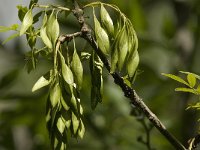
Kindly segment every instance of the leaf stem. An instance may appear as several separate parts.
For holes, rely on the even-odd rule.
[[[57,9],[65,11],[71,11],[71,9],[57,5],[46,5],[34,4],[33,7],[43,8],[47,9],[48,8],[53,9]]]

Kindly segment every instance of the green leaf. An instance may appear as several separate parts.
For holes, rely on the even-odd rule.
[[[199,84],[196,90],[196,91],[200,96],[200,86]]]
[[[77,106],[77,102],[76,98],[72,92],[72,95],[70,101],[76,112],[77,110],[78,112]]]
[[[41,76],[38,80],[34,85],[32,89],[32,92],[34,92],[42,88],[43,87],[47,86],[47,84],[48,86],[50,82],[46,79],[45,78],[44,76]]]
[[[75,76],[75,81],[78,86],[79,91],[80,90],[82,85],[83,75],[83,69],[82,64],[76,50],[75,45],[74,47],[74,51],[71,64],[72,68],[72,71]]]
[[[85,131],[85,128],[83,123],[81,119],[80,129],[79,127],[78,134],[81,139],[82,139],[84,135]]]
[[[33,24],[37,23],[39,21],[39,17],[43,14],[43,11],[41,11],[37,13],[33,18]]]
[[[188,86],[189,86],[189,84],[181,78],[177,76],[172,74],[167,74],[163,73],[161,74],[172,79]]]
[[[63,107],[67,112],[70,108],[65,101],[62,95],[61,98],[61,103]]]
[[[62,75],[64,79],[69,85],[73,85],[74,81],[74,79],[73,74],[71,70],[67,65],[65,62],[65,60],[62,54],[60,52],[59,55],[60,53],[61,63],[62,71]]]
[[[131,55],[129,56],[127,64],[127,71],[130,78],[133,78],[134,75],[138,66],[139,62],[139,58],[138,51],[136,51]]]
[[[90,60],[90,64],[91,78],[92,85],[91,90],[91,108],[94,109],[95,109],[98,103],[102,102],[103,89],[103,85],[102,70],[103,64],[99,58],[96,54],[93,54]]]
[[[129,45],[128,44],[128,39],[125,28],[124,28],[120,31],[119,38],[119,39],[116,43],[117,46],[116,46],[118,50],[118,69],[121,71],[124,65],[128,52]]]
[[[200,76],[194,73],[182,71],[178,71],[181,73],[189,75],[187,74],[193,74],[191,75],[196,76],[194,77],[200,80]]]
[[[32,12],[31,8],[26,14],[24,17],[20,31],[20,36],[26,32],[29,27],[33,24],[33,19]]]
[[[103,4],[101,4],[100,13],[101,21],[103,25],[103,26],[107,31],[108,34],[113,36],[114,34],[114,29],[113,22],[109,14],[105,8],[104,8]]]
[[[20,5],[17,6],[18,10],[18,16],[21,22],[23,21],[25,15],[28,11],[28,8],[26,7],[24,7]]]
[[[108,55],[110,51],[110,45],[109,38],[106,32],[101,26],[94,13],[94,19],[95,31],[95,35],[99,49],[101,50],[103,54]]]
[[[2,44],[4,44],[13,39],[19,36],[19,33],[14,33],[16,34],[13,34],[3,41]]]
[[[65,129],[65,124],[61,116],[60,119],[59,117],[56,125],[60,133],[63,134],[63,133]]]
[[[75,114],[72,112],[72,120],[73,130],[74,134],[76,134],[79,126],[79,121]]]
[[[53,107],[54,107],[60,102],[61,96],[61,90],[59,84],[60,83],[55,83],[54,85],[50,90],[50,100]]]
[[[192,74],[188,74],[187,77],[188,82],[191,88],[193,88],[196,84],[196,77]]]
[[[32,50],[34,48],[36,41],[37,34],[34,29],[34,27],[31,27],[26,31],[30,34],[26,34],[26,36],[28,43]]]
[[[0,32],[6,32],[12,30],[17,30],[18,26],[18,24],[14,24],[9,27],[4,26],[0,26]]]
[[[38,3],[38,0],[30,0],[29,7],[30,10],[33,5],[34,4]]]
[[[42,40],[47,47],[51,49],[52,49],[52,44],[46,33],[46,27],[42,27],[40,30],[40,35],[42,39]]]
[[[56,17],[54,13],[54,12],[53,10],[47,22],[46,29],[47,34],[49,38],[55,47],[55,45],[56,41],[59,35],[60,30],[59,28],[59,24]]]
[[[186,92],[192,93],[197,95],[197,92],[193,89],[181,87],[180,88],[176,88],[175,91]]]
[[[117,44],[119,37],[118,35],[119,35],[119,32],[118,34],[116,37],[116,39],[115,39],[111,53],[111,73],[112,73],[116,70],[118,61],[119,56],[118,58],[119,53],[118,55],[119,52],[118,49],[118,44]]]

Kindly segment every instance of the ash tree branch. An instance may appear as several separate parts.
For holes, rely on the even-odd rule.
[[[91,30],[85,21],[83,9],[81,9],[78,3],[74,0],[72,0],[74,5],[74,9],[72,11],[77,19],[81,27],[81,31],[73,34],[65,35],[61,36],[58,40],[62,43],[66,41],[70,41],[73,37],[80,36],[86,40],[91,46],[93,48],[104,64],[104,65],[110,74],[113,78],[115,83],[116,84],[121,87],[122,90],[125,96],[129,99],[130,103],[136,107],[142,112],[145,114],[145,115],[149,120],[160,132],[171,144],[175,149],[180,150],[188,150],[170,133],[158,118],[148,107],[138,95],[134,89],[130,87],[126,84],[121,76],[116,72],[110,73],[110,68],[111,70],[110,64],[108,60],[104,55],[100,49],[99,49],[96,41],[93,35]]]

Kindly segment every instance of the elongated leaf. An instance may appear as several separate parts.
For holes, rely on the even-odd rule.
[[[78,134],[81,139],[83,138],[85,132],[85,128],[83,123],[81,119],[81,124],[79,130],[78,129]]]
[[[28,28],[33,24],[33,19],[32,12],[31,8],[26,14],[24,17],[20,31],[20,36],[25,33]]]
[[[110,51],[110,45],[109,38],[106,32],[101,26],[94,13],[94,20],[95,30],[95,34],[98,46],[102,52],[103,53],[106,55],[108,55]]]
[[[102,3],[100,10],[101,21],[103,25],[103,26],[107,31],[108,34],[113,36],[114,34],[114,29],[113,22],[109,14],[105,8],[104,7]]]
[[[163,73],[161,74],[172,79],[179,82],[184,84],[188,86],[189,86],[189,84],[181,78],[177,76],[172,74],[167,74]]]
[[[75,47],[74,46],[74,51],[71,64],[72,68],[72,72],[74,73],[75,77],[75,82],[77,83],[79,91],[81,89],[83,77],[83,69],[82,64],[78,55]]]
[[[176,88],[175,91],[185,92],[194,93],[192,94],[197,94],[197,93],[194,89],[181,87],[180,88]]]
[[[196,84],[196,77],[192,74],[188,74],[187,77],[188,82],[191,88],[193,88]]]
[[[102,68],[103,66],[101,61],[95,53],[95,55],[93,54],[90,60],[90,64],[91,78],[92,85],[91,90],[91,108],[94,109],[95,109],[98,103],[102,102],[103,88],[103,83],[102,72]]]
[[[19,33],[14,33],[16,34],[13,34],[7,38],[7,39],[2,42],[2,44],[4,44],[13,39],[19,36]]]
[[[54,13],[54,12],[53,10],[47,22],[46,29],[47,34],[49,38],[52,42],[55,47],[55,45],[56,41],[59,35],[60,29],[59,30],[59,25],[56,17]]]
[[[184,74],[188,74],[186,75],[191,74],[194,76],[196,76],[194,77],[200,80],[200,76],[194,73],[182,71],[178,71]]]
[[[64,79],[69,85],[73,85],[74,81],[74,79],[73,74],[71,70],[67,65],[65,62],[65,60],[61,53],[59,53],[60,55],[61,61],[62,71],[62,75]]]
[[[138,66],[139,62],[139,56],[137,51],[135,51],[133,55],[132,53],[132,56],[129,56],[127,64],[127,71],[130,78],[133,78],[134,75]]]
[[[38,22],[40,17],[43,13],[43,11],[41,11],[37,13],[33,18],[33,24],[34,24]]]
[[[77,111],[78,111],[77,105],[77,101],[75,96],[74,95],[73,93],[70,100],[70,101],[76,112]]]
[[[40,30],[40,35],[42,39],[42,40],[47,47],[51,49],[52,48],[52,44],[46,33],[46,27],[42,27]]]
[[[41,76],[38,80],[34,85],[32,89],[32,92],[34,92],[42,88],[43,87],[47,86],[47,84],[48,86],[50,82],[46,79],[45,80],[44,76]]]
[[[54,83],[56,84],[51,88],[50,93],[50,100],[53,107],[54,107],[60,102],[61,96],[61,91],[60,87],[58,83]]]
[[[61,98],[61,103],[63,107],[67,112],[70,108],[65,101],[62,95]]]
[[[28,11],[28,8],[26,7],[24,7],[20,5],[17,6],[18,10],[18,16],[21,22],[23,21],[25,15]]]
[[[72,112],[72,120],[73,130],[74,134],[76,134],[79,126],[79,121],[75,114]]]
[[[119,56],[118,51],[118,49],[116,47],[112,50],[111,57],[111,73],[115,72],[115,71],[117,67],[118,59],[118,54]]]
[[[199,84],[196,90],[199,95],[200,95],[200,86]]]
[[[18,24],[14,24],[9,27],[4,26],[0,26],[0,32],[6,32],[12,30],[17,30],[18,26]]]
[[[65,129],[65,124],[62,118],[63,117],[60,117],[57,122],[57,124],[56,124],[58,129],[61,134],[63,134],[63,133]]]
[[[116,45],[117,43],[118,55],[118,69],[121,71],[124,65],[128,52],[129,45],[128,44],[128,39],[125,28],[123,28],[119,35],[119,41],[117,41]]]

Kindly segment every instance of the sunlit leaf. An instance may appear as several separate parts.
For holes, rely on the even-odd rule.
[[[53,87],[51,88],[50,93],[50,100],[53,107],[54,107],[60,102],[61,96],[61,91],[60,87],[58,83],[55,83]]]
[[[198,85],[196,91],[200,96],[200,85]]]
[[[34,92],[42,88],[43,87],[47,86],[47,84],[48,86],[50,82],[46,79],[45,80],[44,76],[41,76],[38,80],[34,85],[32,89],[32,92]]]
[[[114,34],[114,29],[113,22],[109,14],[103,5],[102,3],[100,10],[101,21],[103,25],[103,27],[107,30],[108,34],[113,36]]]
[[[191,88],[192,87],[193,88],[196,84],[196,79],[194,75],[192,74],[188,74],[187,77],[188,82]]]
[[[120,31],[118,41],[116,42],[118,53],[118,67],[120,71],[121,71],[124,65],[128,52],[128,47],[129,49],[128,43],[128,39],[125,28],[124,28]]]
[[[191,75],[196,76],[194,77],[200,80],[200,76],[194,73],[182,71],[178,71],[181,73],[189,75],[187,74],[193,74]]]
[[[189,84],[181,78],[177,76],[172,74],[167,74],[163,73],[161,74],[172,79],[179,82],[184,84],[188,86],[189,86]]]
[[[60,54],[61,62],[62,71],[62,75],[64,79],[69,85],[73,85],[74,81],[74,79],[73,74],[71,70],[65,62],[65,60],[61,53],[58,54]]]
[[[0,32],[6,32],[12,30],[17,30],[18,26],[18,24],[14,24],[8,27],[4,26],[0,26]]]
[[[46,27],[42,27],[40,30],[40,35],[42,39],[42,40],[47,47],[51,49],[52,48],[52,44],[46,33]]]
[[[65,101],[62,95],[61,98],[61,103],[63,107],[66,111],[70,109],[70,108]]]
[[[192,94],[197,94],[197,93],[194,89],[181,87],[180,88],[176,88],[175,91],[185,92],[194,93]]]
[[[71,64],[72,68],[72,72],[74,73],[75,77],[75,82],[77,83],[79,91],[81,89],[83,77],[83,69],[82,64],[76,50],[75,45],[74,47],[74,51]]]
[[[77,131],[79,126],[79,121],[75,114],[72,112],[72,119],[73,131],[75,135]]]
[[[132,78],[134,75],[138,66],[139,62],[139,56],[137,51],[136,51],[131,55],[129,56],[127,64],[127,71],[130,78]]]
[[[62,117],[58,118],[57,124],[56,124],[58,129],[61,134],[63,134],[63,133],[65,129],[65,122],[64,124],[63,120]]]
[[[32,25],[33,21],[32,10],[30,9],[26,14],[24,17],[20,31],[20,36],[25,33],[28,28]]]
[[[84,135],[85,131],[85,128],[83,123],[81,119],[80,129],[79,127],[78,134],[81,139],[82,139]]]
[[[16,34],[13,34],[3,41],[2,44],[4,44],[13,39],[19,36],[19,33],[14,33]]]
[[[95,34],[98,46],[102,52],[103,53],[106,55],[108,55],[110,50],[110,45],[109,38],[106,32],[101,26],[94,13],[94,20],[95,30]]]
[[[53,10],[47,22],[46,29],[47,34],[49,38],[52,42],[55,47],[55,45],[56,41],[59,35],[60,30],[59,28],[59,24],[57,19],[54,13],[54,12]]]

